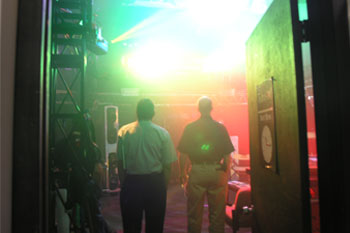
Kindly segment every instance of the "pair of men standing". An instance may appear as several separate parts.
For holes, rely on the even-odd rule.
[[[146,233],[159,233],[163,232],[164,219],[166,206],[166,191],[171,172],[171,163],[177,160],[176,152],[169,134],[165,129],[151,122],[154,115],[154,105],[150,99],[142,99],[137,106],[137,121],[122,127],[118,133],[118,151],[119,169],[122,185],[120,200],[122,214],[124,233],[140,233],[142,225],[142,216],[145,211]],[[212,102],[208,97],[201,97],[198,102],[198,109],[201,114],[200,119],[186,126],[178,146],[180,153],[180,180],[184,181],[185,172],[184,161],[188,157],[192,165],[188,183],[186,187],[188,199],[187,201],[188,233],[201,233],[203,209],[205,195],[207,195],[209,207],[209,233],[224,233],[226,192],[227,186],[229,155],[234,149],[225,127],[211,118]]]

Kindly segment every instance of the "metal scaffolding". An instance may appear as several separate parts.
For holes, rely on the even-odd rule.
[[[98,55],[106,54],[108,46],[107,43],[98,32],[98,28],[92,23],[92,0],[52,0],[51,29],[51,67],[50,74],[49,119],[50,123],[49,128],[49,160],[50,178],[49,176],[50,189],[54,196],[58,196],[63,205],[66,210],[72,208],[59,190],[61,188],[67,189],[69,182],[71,170],[67,169],[69,163],[78,164],[78,169],[82,176],[84,181],[91,178],[91,173],[84,163],[89,145],[94,139],[92,139],[93,133],[89,125],[89,115],[86,108],[86,94],[85,90],[86,74],[88,55],[88,50]],[[78,232],[85,227],[89,228],[89,232],[95,232],[96,227],[91,215],[85,213],[87,220],[87,225],[80,225],[80,220],[74,220],[72,214],[68,215],[73,223],[73,231]],[[79,150],[71,138],[79,134]],[[89,204],[81,202],[81,208],[89,209]],[[70,158],[66,158],[68,153]]]
[[[91,1],[87,0],[60,0],[52,2],[52,40],[51,63],[50,98],[50,117],[51,121],[50,128],[50,143],[52,147],[57,138],[57,126],[64,129],[66,124],[65,120],[72,120],[80,117],[85,110],[85,86],[87,55],[87,42],[91,27]]]

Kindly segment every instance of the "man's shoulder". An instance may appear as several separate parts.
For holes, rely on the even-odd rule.
[[[192,121],[188,123],[185,127],[185,128],[189,129],[195,127],[200,124],[200,119],[198,119],[193,121]]]
[[[224,124],[223,123],[219,121],[214,120],[211,122],[217,126],[217,127],[225,129],[223,128],[226,128]]]
[[[165,134],[169,134],[167,130],[161,126],[156,124],[152,122],[151,123],[152,128],[153,128],[158,131]]]
[[[217,121],[215,121],[215,127],[217,130],[218,131],[219,131],[224,134],[225,134],[226,131],[227,133],[227,129],[225,125],[224,124],[224,123]]]
[[[137,121],[133,121],[135,122],[132,122],[122,126],[120,129],[128,129],[134,127],[138,126],[137,125]]]
[[[201,127],[204,125],[202,124],[209,125],[213,125],[218,127],[219,128],[225,128],[224,124],[211,118],[207,119],[204,119],[206,120],[200,119],[198,119],[187,124],[186,127],[187,128],[189,129],[197,127]]]
[[[118,134],[121,135],[122,135],[133,129],[137,126],[137,122],[136,121],[125,125],[123,125],[120,129],[119,127]]]

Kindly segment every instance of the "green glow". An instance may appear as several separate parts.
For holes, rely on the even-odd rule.
[[[204,144],[201,146],[201,150],[204,151],[209,151],[210,147],[210,145],[208,144]]]
[[[308,20],[308,13],[307,4],[306,0],[299,0],[298,3],[299,19],[300,21],[307,20]]]
[[[103,80],[106,89],[115,92],[122,88],[139,88],[140,93],[161,91],[162,92],[173,91],[182,92],[186,91],[199,92],[209,92],[222,88],[222,77],[232,77],[235,73],[243,74],[245,70],[245,42],[272,0],[253,1],[239,0],[183,0],[190,3],[181,9],[157,9],[149,7],[124,7],[114,1],[96,1],[94,6],[98,11],[98,18],[102,28],[102,36],[109,41],[109,49],[108,54],[98,57],[95,76]]]
[[[136,42],[143,45],[137,48],[131,48],[118,59],[119,64],[129,73],[129,77],[135,77],[150,81],[188,77],[192,78],[228,72],[233,72],[235,68],[241,70],[245,68],[245,41],[268,6],[270,1],[258,1],[222,0],[188,0],[185,7],[177,10],[165,9],[154,12],[142,13],[148,9],[142,8],[135,8],[134,12],[120,14],[117,24],[120,30],[120,25],[124,28],[124,23],[130,25],[126,20],[137,13],[139,15],[143,14],[144,18],[121,33],[115,34],[111,42],[114,46]]]

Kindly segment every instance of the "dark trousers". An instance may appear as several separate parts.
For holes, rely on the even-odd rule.
[[[166,187],[164,175],[162,174],[136,175],[127,175],[121,190],[120,199],[124,233],[141,233],[143,212],[145,213],[146,233],[162,233],[163,231],[164,220],[166,205]]]

